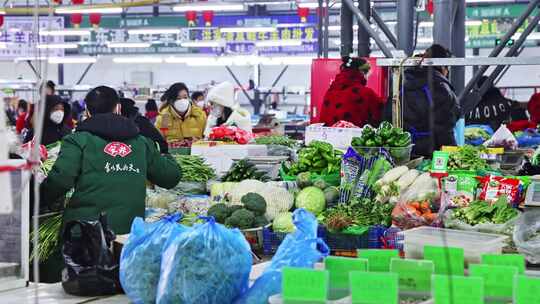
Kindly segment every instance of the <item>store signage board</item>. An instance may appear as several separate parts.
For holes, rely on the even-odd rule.
[[[368,268],[370,272],[390,272],[390,263],[393,258],[399,258],[399,254],[398,250],[388,249],[359,249],[358,252],[358,258],[368,259]]]
[[[523,275],[519,275],[515,277],[514,294],[514,304],[536,304],[540,303],[540,278],[536,278],[528,277]]]
[[[517,267],[519,274],[525,274],[525,259],[523,255],[519,254],[483,254],[481,259],[482,264],[492,265],[507,266]]]
[[[478,277],[450,276],[444,275],[433,275],[432,280],[433,289],[432,293],[435,303],[440,304],[484,304],[484,282],[482,278]]]
[[[338,257],[330,256],[324,259],[325,269],[329,272],[330,284],[330,289],[339,289],[341,290],[349,288],[349,273],[352,271],[364,271],[364,272],[368,270],[368,259],[356,258]]]
[[[3,30],[0,30],[0,43],[6,43],[8,48],[0,49],[0,59],[13,59],[19,57],[42,57],[46,56],[55,57],[60,57],[64,56],[64,49],[39,49],[39,54],[37,53],[36,44],[56,44],[64,42],[64,37],[58,36],[39,36],[34,33],[34,22],[33,17],[19,17],[5,16],[4,21]],[[41,18],[39,22],[39,29],[44,30],[49,28],[52,30],[60,30],[64,29],[64,17],[52,17],[50,18]]]
[[[464,276],[464,248],[445,247],[429,246],[424,246],[424,259],[433,261],[435,268],[435,274],[446,275],[457,275]]]
[[[492,4],[485,6],[471,6],[466,8],[466,14],[467,18],[475,19],[494,18],[516,18],[520,16],[525,12],[527,5],[525,4],[507,4],[497,5]],[[538,9],[534,10],[533,15],[538,14]]]
[[[433,173],[446,173],[448,170],[449,152],[441,151],[434,151],[433,153],[433,157],[431,171]]]
[[[328,290],[329,276],[328,271],[315,270],[306,268],[300,268],[284,267],[282,271],[282,293],[283,303],[287,304],[302,303],[307,303],[322,304],[326,303]]]
[[[366,272],[361,272],[355,271],[350,273],[350,287],[352,304],[394,304],[398,302],[398,275],[394,273]]]
[[[469,277],[480,277],[484,279],[485,288],[485,297],[511,299],[513,294],[514,277],[518,274],[518,267],[502,266],[478,264],[471,264],[469,267]]]
[[[400,291],[411,292],[430,292],[431,288],[431,277],[434,272],[434,265],[432,261],[420,260],[398,259],[391,259],[390,271],[398,274],[399,280],[399,287]]]

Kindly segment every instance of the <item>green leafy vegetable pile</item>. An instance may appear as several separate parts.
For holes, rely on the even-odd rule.
[[[286,146],[290,148],[294,147],[296,145],[296,141],[292,139],[287,136],[274,135],[270,135],[268,136],[262,136],[255,138],[255,142],[258,144],[263,145],[279,145]]]
[[[332,145],[328,143],[320,141],[312,141],[307,147],[300,149],[298,157],[298,162],[294,163],[289,167],[285,167],[285,173],[292,175],[297,175],[303,172],[308,172],[326,175],[338,174],[340,172],[342,152],[334,149]]]
[[[263,227],[269,223],[265,217],[266,209],[267,205],[265,199],[260,195],[256,193],[248,193],[241,198],[242,205],[227,206],[226,204],[220,203],[214,205],[208,210],[207,215],[215,218],[216,222],[224,224],[229,227],[244,229]]]
[[[489,168],[486,160],[482,159],[480,156],[483,150],[482,146],[478,148],[470,145],[465,145],[460,147],[457,152],[451,152],[448,163],[448,169],[453,170],[481,170]]]
[[[222,182],[240,182],[244,180],[250,179],[262,181],[268,181],[269,179],[265,172],[260,171],[256,168],[254,164],[249,162],[246,158],[235,163],[231,168],[222,178]]]
[[[466,141],[467,140],[472,140],[480,138],[484,140],[486,140],[490,139],[491,135],[485,130],[481,128],[466,128],[464,133]]]
[[[382,122],[380,126],[376,129],[368,125],[366,125],[363,129],[360,137],[353,137],[351,144],[351,146],[356,147],[408,147],[411,143],[411,134],[402,130],[401,128],[397,128],[393,127],[391,123],[387,122]]]
[[[518,215],[518,211],[509,204],[507,198],[502,195],[495,203],[491,204],[484,201],[474,201],[468,206],[454,211],[453,218],[461,220],[470,225],[484,224],[486,223],[503,224],[514,218]]]
[[[175,159],[179,165],[182,171],[182,181],[187,182],[206,182],[216,177],[214,169],[207,164],[203,158],[197,155],[174,155]]]
[[[381,203],[367,198],[361,199],[352,198],[349,204],[341,203],[324,211],[321,217],[319,218],[328,229],[333,232],[347,232],[355,229],[355,227],[366,227],[376,225],[390,226],[392,221],[391,215],[393,208],[393,204]]]

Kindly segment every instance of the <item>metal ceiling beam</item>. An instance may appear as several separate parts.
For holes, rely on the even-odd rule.
[[[359,20],[359,27],[357,32],[358,46],[357,44],[358,57],[369,57],[371,52],[370,43],[370,36],[368,32],[363,28]],[[370,0],[359,0],[358,5],[359,11],[364,15],[369,22],[371,14],[371,7]],[[371,22],[370,27],[371,29]]]
[[[465,47],[466,31],[465,21],[466,13],[466,5],[465,0],[454,0],[453,5],[454,5],[453,16],[453,23],[451,36],[452,38],[452,44],[450,49],[454,57],[466,57],[466,45]],[[450,80],[457,94],[460,94],[463,90],[465,86],[465,67],[452,67],[450,75]]]
[[[377,25],[381,30],[392,45],[395,48],[397,48],[397,40],[393,33],[392,32],[384,22],[384,21],[377,12],[375,8],[372,8],[371,13],[371,17],[372,15],[373,19]]]
[[[478,57],[456,58],[428,58],[424,59],[418,58],[410,58],[405,60],[397,58],[389,58],[391,59],[383,58],[377,59],[377,66],[384,66],[397,67],[401,66],[406,67],[423,66],[427,67],[432,66],[488,66],[496,66],[515,65],[519,66],[532,65],[540,65],[540,56],[534,56],[532,57],[502,57],[498,58],[494,57]]]
[[[407,56],[412,56],[414,49],[414,16],[415,4],[416,0],[398,0],[397,21],[397,49],[403,50]]]

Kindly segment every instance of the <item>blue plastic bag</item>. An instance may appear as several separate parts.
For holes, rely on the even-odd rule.
[[[464,118],[460,118],[456,123],[456,124],[454,128],[454,135],[456,142],[457,145],[459,146],[463,146],[465,143],[465,138],[464,134],[465,128],[465,120]]]
[[[214,217],[203,217],[208,222],[195,225],[192,230],[177,237],[172,237],[167,244],[162,256],[161,273],[158,289],[156,303],[163,304],[181,303],[186,304],[229,304],[242,295],[247,291],[252,263],[252,258],[250,246],[241,232],[237,229],[229,229],[222,225],[215,222]]]
[[[170,236],[173,235],[178,236],[189,229],[177,223],[182,218],[181,214],[176,213],[153,223],[145,223],[142,218],[137,218],[133,221],[129,237],[122,250],[120,262],[120,278],[121,284],[126,294],[133,303],[140,304],[155,303],[157,287],[159,282],[162,251]]]
[[[317,228],[318,224],[316,218],[309,212],[304,209],[296,209],[293,214],[293,221],[296,227],[295,232],[287,235],[280,246],[272,259],[271,263],[244,296],[234,303],[237,304],[266,304],[270,296],[280,293],[282,284],[282,272],[283,267],[295,267],[312,268],[316,262],[320,261],[329,254],[329,249],[323,240],[317,237]]]

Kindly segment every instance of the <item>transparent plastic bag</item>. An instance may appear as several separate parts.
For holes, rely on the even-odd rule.
[[[513,150],[518,148],[518,143],[511,131],[507,128],[505,124],[502,124],[488,141],[483,144],[488,147],[503,147],[507,149]]]
[[[168,242],[162,256],[161,273],[158,289],[156,303],[161,304],[175,303],[192,304],[224,304],[231,303],[247,291],[252,263],[252,258],[250,246],[242,234],[238,229],[229,229],[222,225],[215,222],[214,217],[203,217],[206,223],[195,225],[192,230],[177,237],[173,235]]]
[[[281,271],[283,267],[295,267],[312,268],[314,264],[329,254],[329,249],[322,239],[317,238],[317,228],[318,224],[316,218],[309,212],[304,209],[296,209],[293,214],[293,221],[296,227],[295,232],[288,234],[283,241],[272,259],[271,263],[244,296],[234,303],[237,304],[261,304],[268,303],[268,297],[281,293]]]
[[[455,229],[460,230],[469,231],[473,231],[485,233],[511,235],[516,222],[517,218],[511,220],[503,224],[485,223],[475,225],[471,225],[461,220],[457,219],[452,216],[453,212],[452,210],[447,210],[444,214],[443,220],[445,228]]]
[[[181,214],[177,213],[173,215],[167,216],[156,222],[152,223],[145,223],[142,218],[137,218],[133,221],[129,237],[122,250],[120,262],[120,280],[123,288],[126,294],[133,303],[140,304],[155,303],[157,287],[159,282],[162,252],[167,241],[171,235],[177,237],[189,229],[177,223],[182,218]]]
[[[207,192],[207,186],[206,182],[195,182],[185,181],[181,181],[175,186],[174,190],[180,192],[178,193],[187,194],[206,194]]]
[[[528,262],[535,264],[540,264],[540,210],[527,210],[518,217],[515,227],[513,236],[513,240],[519,253],[523,254]]]

